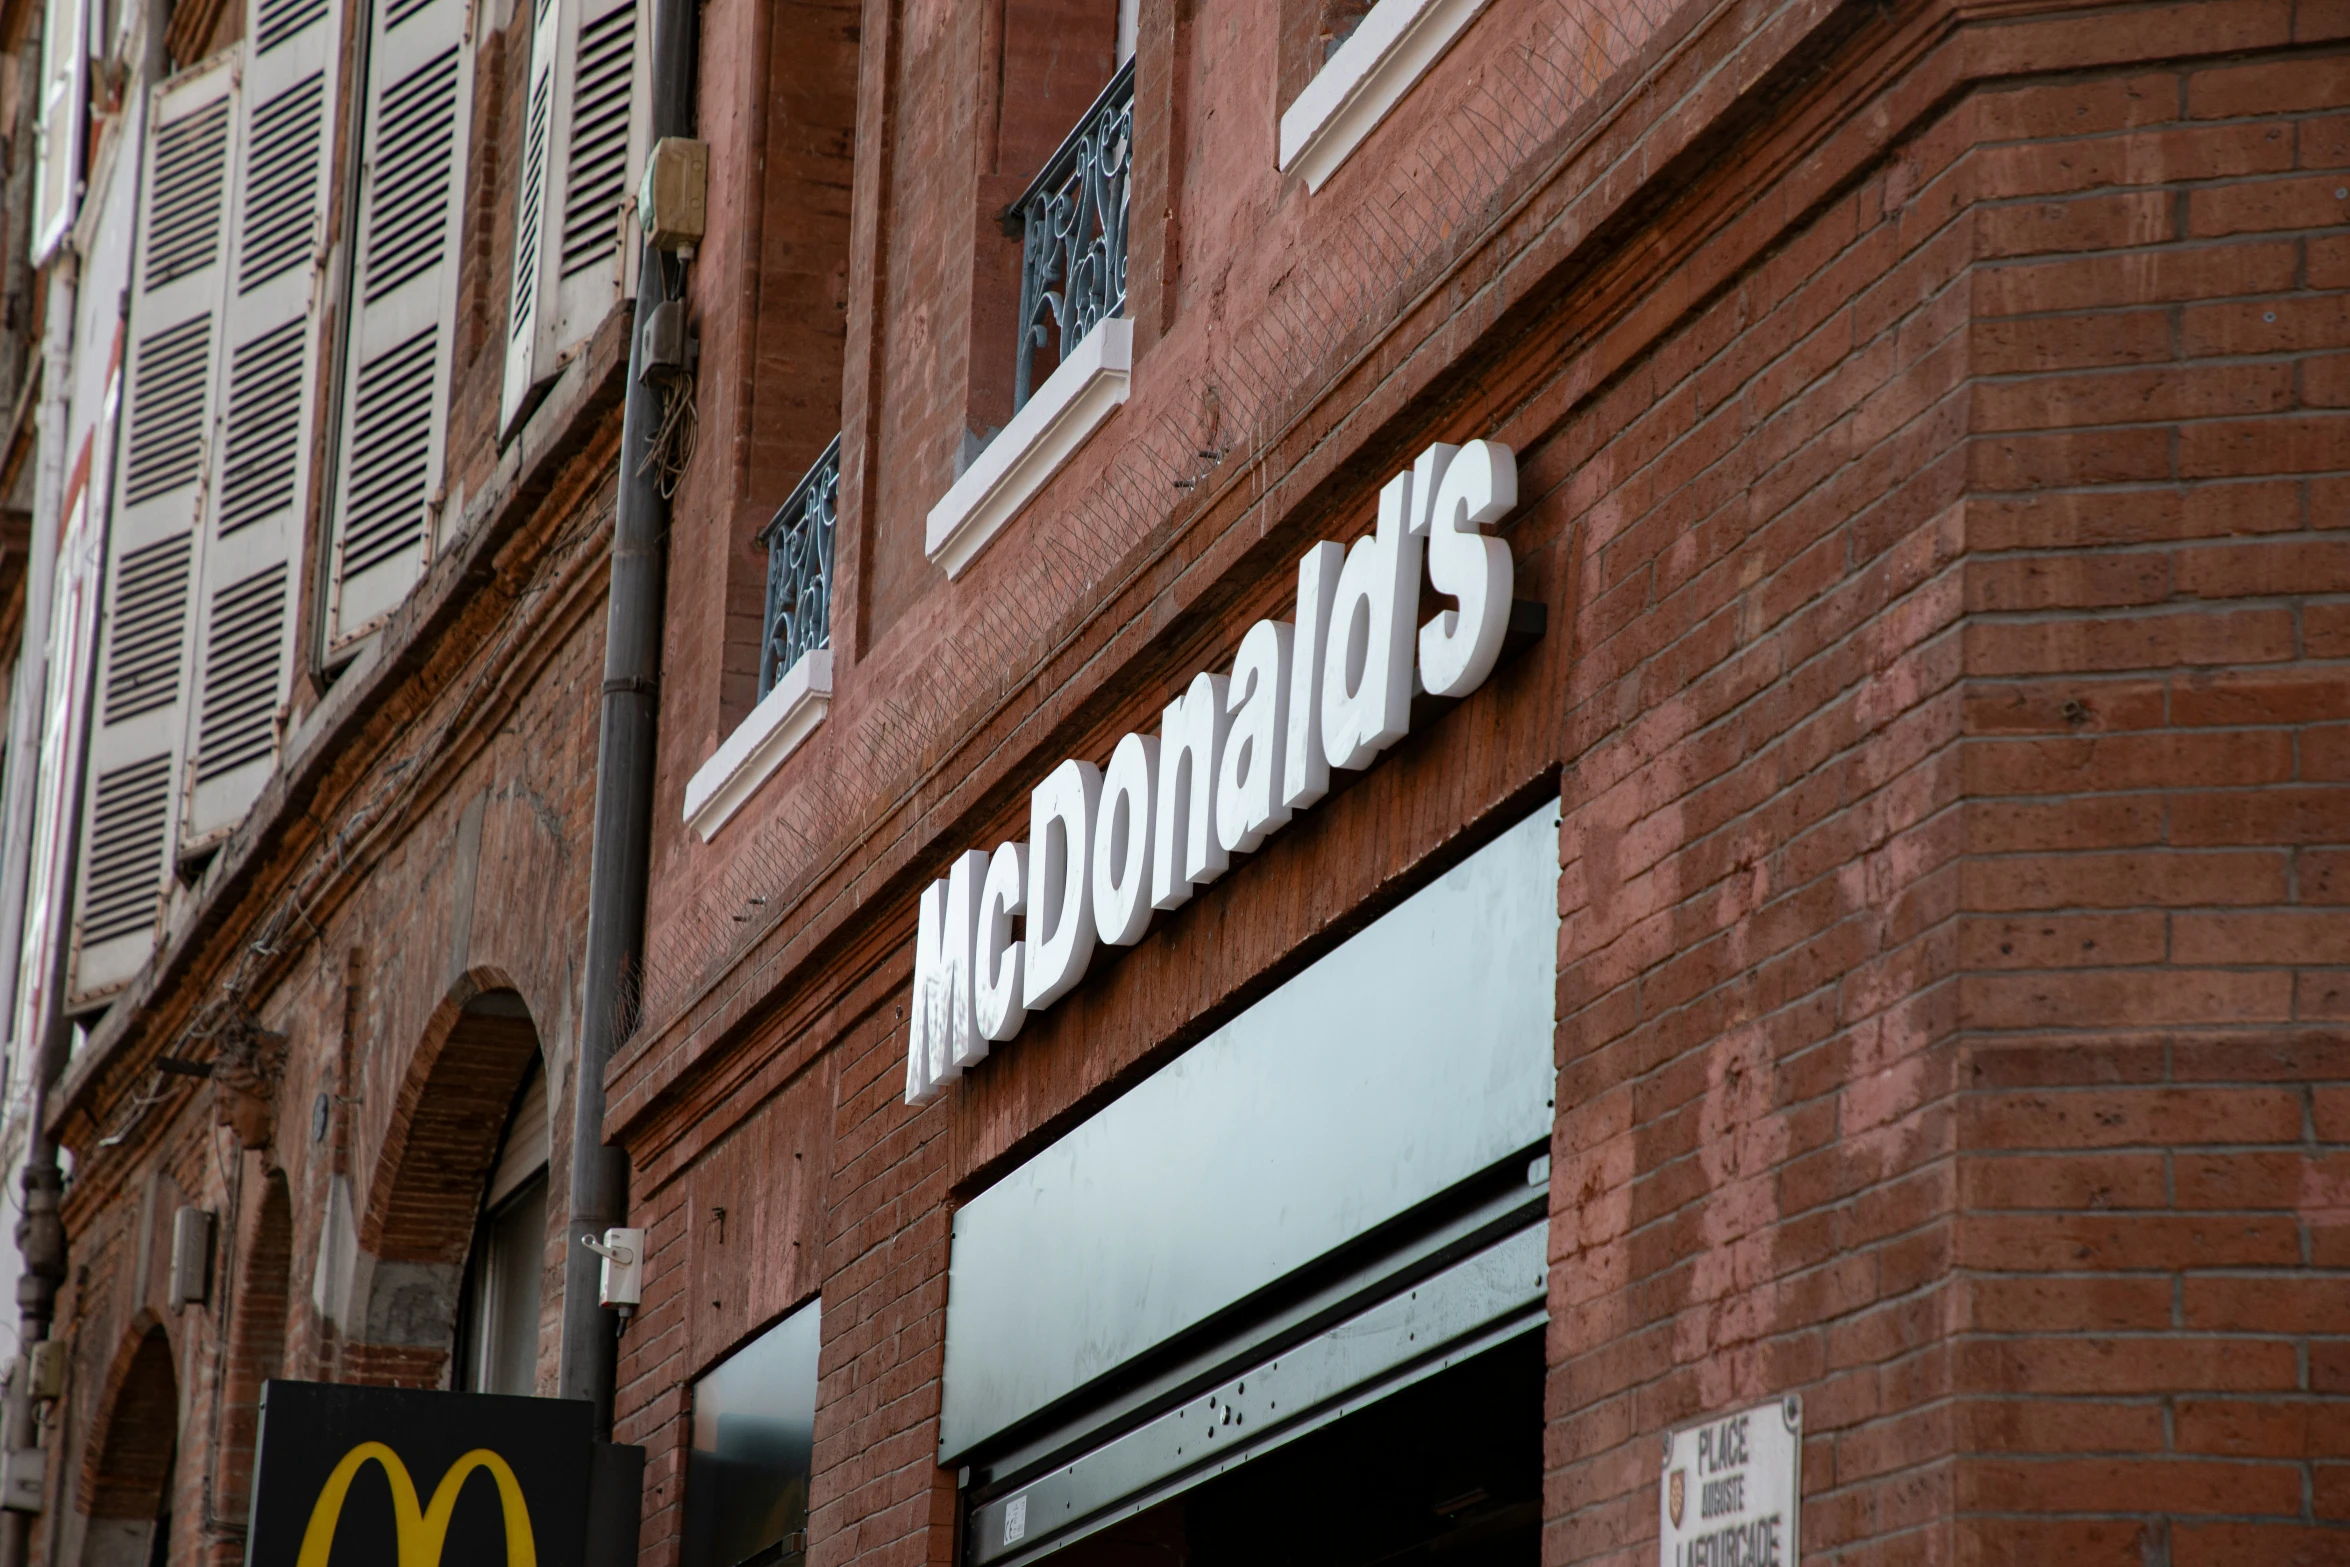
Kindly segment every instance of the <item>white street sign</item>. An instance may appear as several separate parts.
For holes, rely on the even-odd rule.
[[[1796,1567],[1799,1555],[1801,1400],[1793,1395],[1665,1434],[1660,1482],[1660,1567]]]

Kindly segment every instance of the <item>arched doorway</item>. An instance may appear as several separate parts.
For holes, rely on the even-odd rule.
[[[538,1303],[515,1298],[527,1270],[530,1178],[546,1168],[544,1090],[540,1088],[532,1137],[531,1083],[543,1075],[537,1031],[520,996],[509,988],[481,992],[444,1015],[438,1042],[421,1049],[398,1098],[358,1233],[366,1282],[342,1370],[346,1380],[400,1386],[477,1386],[485,1367],[463,1351],[482,1348],[481,1336],[467,1336],[460,1323],[477,1300],[518,1329]],[[536,1340],[524,1344],[510,1332],[500,1335],[499,1369],[535,1362]],[[468,1288],[478,1250],[487,1264],[505,1260],[505,1290]],[[539,1261],[543,1267],[548,1196],[543,1180],[536,1188]]]
[[[169,1561],[179,1403],[174,1355],[162,1325],[153,1324],[139,1337],[114,1381],[82,1488],[87,1519],[81,1555],[82,1567],[161,1567]]]

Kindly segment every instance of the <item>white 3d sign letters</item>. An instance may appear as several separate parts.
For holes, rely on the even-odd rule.
[[[1479,688],[1497,663],[1510,619],[1514,570],[1507,545],[1481,531],[1516,509],[1516,463],[1510,447],[1478,440],[1459,447],[1436,443],[1382,489],[1374,532],[1348,546],[1320,541],[1299,560],[1295,624],[1261,620],[1242,637],[1230,675],[1200,673],[1162,713],[1158,736],[1125,735],[1104,770],[1076,758],[1062,763],[1032,791],[1029,841],[964,854],[921,896],[905,1099],[922,1104],[1081,981],[1098,942],[1130,946],[1144,935],[1154,912],[1176,909],[1328,791],[1331,766],[1359,771],[1407,733],[1414,692],[1459,699]],[[1448,606],[1414,627],[1422,574]]]
[[[1287,622],[1259,621],[1243,638],[1227,688],[1229,720],[1214,798],[1217,839],[1226,854],[1255,851],[1267,833],[1286,824],[1291,814],[1281,790],[1282,759],[1286,740],[1290,665],[1294,630]]]
[[[1325,540],[1312,546],[1300,561],[1296,624],[1294,628],[1282,799],[1285,809],[1293,812],[1314,805],[1328,792],[1328,765],[1322,745],[1322,718],[1324,650],[1344,553],[1343,546]]]
[[[1117,744],[1106,772],[1093,837],[1091,866],[1096,930],[1103,943],[1120,946],[1134,944],[1146,930],[1151,912],[1148,901],[1153,865],[1153,821],[1159,757],[1159,740],[1130,732]]]
[[[1428,575],[1436,591],[1458,600],[1459,609],[1442,611],[1418,632],[1420,681],[1427,692],[1438,697],[1463,697],[1483,683],[1497,662],[1507,625],[1512,585],[1512,561],[1505,543],[1477,531],[1516,510],[1516,468],[1508,449],[1476,441],[1460,451],[1442,470],[1426,522]]]
[[[1029,1011],[1047,1007],[1075,986],[1089,965],[1096,941],[1089,863],[1090,850],[1102,787],[1101,771],[1090,762],[1067,760],[1031,794],[1030,875],[1026,922],[1024,1000]]]
[[[917,929],[917,986],[909,1032],[909,1088],[914,1082],[917,1061],[924,1079],[934,1085],[953,1080],[986,1055],[989,1043],[976,1028],[974,972],[976,903],[989,869],[989,856],[972,850],[954,860],[949,876],[933,883],[921,896]]]
[[[1164,710],[1159,745],[1161,802],[1154,821],[1151,907],[1169,911],[1188,901],[1196,887],[1211,883],[1228,868],[1228,853],[1217,830],[1215,805],[1222,751],[1227,739],[1229,679],[1205,673],[1195,676],[1185,696]]]
[[[974,1020],[978,1033],[987,1041],[999,1043],[1015,1038],[1025,1020],[1027,1006],[1023,990],[1024,944],[1011,936],[1012,919],[1025,910],[1028,880],[1028,845],[1017,841],[1000,845],[990,861],[975,924]]]
[[[1320,711],[1323,752],[1331,767],[1358,771],[1407,731],[1412,671],[1412,625],[1424,538],[1408,522],[1413,475],[1400,474],[1381,491],[1376,532],[1350,547],[1338,579],[1325,647]]]

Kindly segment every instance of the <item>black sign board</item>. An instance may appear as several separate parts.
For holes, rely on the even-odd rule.
[[[246,1559],[247,1567],[577,1567],[585,1558],[593,1442],[592,1407],[583,1401],[448,1393],[273,1380],[265,1385]]]

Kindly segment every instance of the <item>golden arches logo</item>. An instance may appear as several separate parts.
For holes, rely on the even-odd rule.
[[[398,1567],[439,1567],[448,1527],[463,1483],[476,1469],[487,1470],[498,1486],[503,1514],[508,1567],[536,1567],[535,1548],[526,1501],[510,1465],[489,1449],[476,1449],[461,1456],[440,1479],[428,1506],[420,1506],[418,1493],[400,1457],[382,1442],[365,1442],[348,1452],[333,1470],[314,1504],[297,1557],[297,1567],[327,1567],[335,1533],[348,1491],[359,1470],[371,1460],[381,1467],[393,1493]]]

